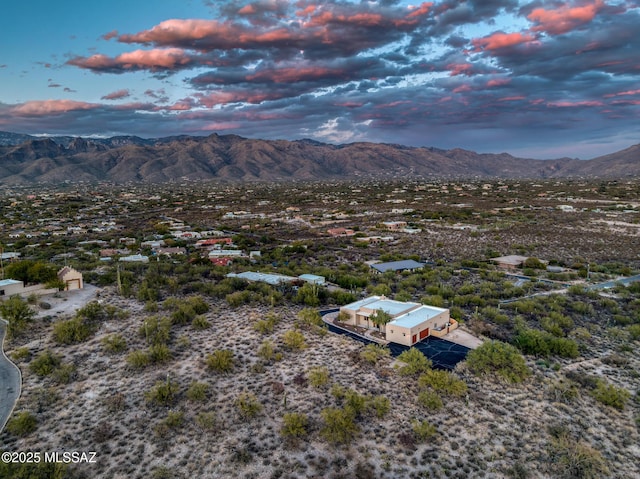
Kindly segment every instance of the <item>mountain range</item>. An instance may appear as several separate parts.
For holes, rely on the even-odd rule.
[[[483,154],[461,149],[446,150],[434,148],[360,142],[341,145],[327,144],[308,139],[295,141],[250,139],[234,135],[182,136],[147,139],[131,136],[119,136],[108,138],[40,137],[0,131],[0,184],[57,183],[68,181],[104,181],[117,183],[138,182],[158,183],[187,180],[215,180],[235,182],[376,178],[399,178],[407,176],[433,178],[555,178],[566,177],[619,178],[640,176],[640,143],[618,152],[589,160],[570,159],[542,160],[518,158],[506,153]]]

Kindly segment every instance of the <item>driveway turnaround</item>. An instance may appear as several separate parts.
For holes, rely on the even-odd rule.
[[[0,319],[0,432],[3,430],[21,393],[21,373],[18,367],[7,358],[4,352],[4,340],[6,332],[6,322]]]

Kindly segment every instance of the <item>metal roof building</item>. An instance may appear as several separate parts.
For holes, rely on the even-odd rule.
[[[389,271],[396,271],[415,270],[423,268],[426,264],[418,262],[414,260],[403,260],[399,261],[395,261],[391,262],[381,263],[372,264],[371,267],[381,273]]]

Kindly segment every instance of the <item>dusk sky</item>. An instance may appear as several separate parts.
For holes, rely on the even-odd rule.
[[[531,2],[512,0],[439,0],[424,3],[393,0],[366,1],[202,0],[63,0],[57,2],[36,0],[4,2],[0,19],[0,130],[31,134],[159,137],[180,134],[205,135],[216,133],[268,139],[311,139],[333,143],[369,141],[444,148],[461,148],[536,158],[577,157],[587,159],[640,143],[640,2],[636,0],[539,0]]]

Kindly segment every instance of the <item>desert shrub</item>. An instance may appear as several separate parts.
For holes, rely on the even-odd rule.
[[[397,357],[398,360],[404,362],[404,366],[400,367],[399,373],[403,375],[416,375],[431,370],[432,362],[421,352],[415,348],[411,348],[403,352]]]
[[[170,338],[171,320],[168,318],[158,318],[157,316],[153,316],[146,319],[140,327],[139,332],[140,336],[144,337],[148,344],[166,344]]]
[[[151,361],[155,364],[167,362],[171,359],[171,352],[168,346],[164,344],[154,344],[149,347],[149,351],[148,355]]]
[[[579,354],[579,350],[576,342],[567,338],[557,337],[550,333],[531,329],[526,329],[519,332],[514,339],[514,343],[523,353],[543,357],[547,357],[552,355],[569,358],[576,358]]]
[[[575,440],[565,433],[561,433],[558,437],[554,437],[550,443],[548,450],[554,473],[559,479],[598,479],[608,476],[609,470],[605,461],[601,453],[584,442]]]
[[[261,319],[263,320],[259,320],[254,323],[253,328],[257,331],[262,334],[268,334],[273,332],[275,327],[275,323],[274,322],[269,320],[270,319]]]
[[[236,407],[240,415],[244,419],[250,419],[256,417],[262,410],[262,406],[254,394],[250,393],[242,393],[236,398],[235,403]]]
[[[376,417],[382,419],[390,410],[391,406],[391,402],[386,396],[382,395],[367,397],[366,406],[367,411]]]
[[[631,339],[636,340],[640,340],[640,324],[636,324],[629,326],[627,329],[630,335]]]
[[[156,405],[165,406],[171,405],[175,400],[179,390],[178,384],[171,382],[168,377],[166,381],[158,381],[151,390],[145,393],[145,397],[148,402]]]
[[[169,411],[166,418],[165,417],[164,423],[171,429],[176,429],[184,424],[184,413],[181,411]]]
[[[577,383],[567,379],[565,380],[560,380],[552,382],[549,386],[547,391],[549,396],[552,401],[565,403],[568,404],[578,397],[579,392]]]
[[[206,401],[208,394],[209,389],[209,385],[205,383],[194,381],[190,385],[187,391],[186,395],[189,400],[195,402],[202,402]]]
[[[447,396],[458,397],[464,396],[467,391],[467,386],[465,382],[458,378],[450,372],[438,370],[430,370],[420,376],[418,382],[419,386],[423,388],[430,388],[437,392]]]
[[[418,403],[430,411],[436,411],[440,409],[444,406],[443,402],[439,394],[432,390],[426,390],[419,393],[418,398]]]
[[[366,362],[370,364],[375,364],[382,359],[390,356],[390,349],[384,346],[371,343],[366,345],[360,352],[359,357]]]
[[[564,335],[574,327],[574,323],[571,318],[556,311],[551,311],[548,316],[541,318],[540,323],[541,327],[546,331],[556,336],[560,337]]]
[[[207,431],[211,431],[215,430],[217,425],[217,421],[216,416],[214,412],[202,412],[197,414],[195,418],[195,422],[202,430]]]
[[[12,435],[20,437],[24,437],[32,433],[37,429],[38,421],[34,414],[28,411],[21,411],[21,412],[14,414],[7,424],[5,429]]]
[[[197,330],[205,330],[210,328],[211,326],[210,322],[204,317],[204,316],[200,315],[194,318],[191,324],[194,329]]]
[[[207,355],[205,362],[208,369],[214,372],[221,373],[228,373],[232,371],[234,367],[234,356],[232,350],[216,350],[211,354]]]
[[[323,367],[316,367],[309,370],[307,374],[309,382],[313,387],[318,388],[324,387],[328,384],[329,380],[329,372],[326,367],[322,366]]]
[[[626,389],[617,387],[603,380],[599,380],[595,389],[591,393],[594,398],[599,402],[605,405],[613,407],[620,410],[623,410],[631,395]]]
[[[71,382],[77,378],[77,371],[75,365],[67,363],[68,364],[62,364],[53,372],[52,376],[55,381],[61,384],[67,384]]]
[[[126,398],[124,394],[118,392],[105,398],[104,402],[109,412],[114,412],[124,410],[126,403]]]
[[[173,324],[183,325],[189,323],[195,319],[197,315],[195,311],[191,305],[187,304],[181,304],[179,308],[171,314],[171,320]]]
[[[486,341],[476,349],[469,352],[467,356],[466,363],[470,371],[477,375],[496,375],[510,382],[516,383],[521,382],[531,374],[520,352],[514,347],[508,344],[498,341]]]
[[[284,413],[282,420],[282,426],[280,430],[281,435],[286,439],[298,439],[304,437],[308,434],[308,417],[302,413]]]
[[[262,342],[258,349],[257,354],[260,358],[267,362],[270,362],[278,359],[279,354],[281,357],[281,353],[277,353],[275,344],[271,341],[267,339]]]
[[[189,304],[196,314],[201,315],[209,311],[210,308],[208,303],[200,296],[193,296],[187,299],[187,303]]]
[[[0,462],[0,477],[8,479],[72,479],[81,477],[71,472],[67,464],[59,462],[22,463],[8,463]]]
[[[149,354],[144,351],[137,350],[133,351],[127,355],[126,360],[127,364],[131,367],[137,369],[141,369],[151,364],[151,358]]]
[[[344,400],[343,406],[345,410],[353,414],[354,418],[362,416],[366,409],[367,403],[367,397],[358,393],[351,389],[345,391],[343,400]]]
[[[111,353],[119,353],[125,351],[127,347],[126,339],[120,334],[112,334],[102,339],[102,344],[106,352]]]
[[[282,340],[286,348],[293,351],[296,351],[304,349],[307,347],[304,336],[300,331],[294,330],[288,330],[282,335]]]
[[[51,374],[61,365],[62,361],[60,356],[56,355],[49,350],[45,350],[37,356],[29,365],[30,371],[39,376],[43,377]]]
[[[437,433],[437,428],[425,420],[421,421],[415,420],[412,423],[412,429],[417,439],[422,442],[436,435]]]
[[[31,352],[28,347],[20,347],[22,348],[18,348],[11,353],[11,356],[12,360],[16,362],[29,360],[31,357]]]
[[[79,318],[77,317],[69,320],[57,322],[53,328],[53,338],[56,343],[65,345],[83,342],[93,334],[93,328],[84,322]]]
[[[332,444],[347,444],[354,439],[359,430],[353,412],[345,409],[329,407],[322,410],[321,414],[323,421],[323,425],[319,433],[323,439]]]

